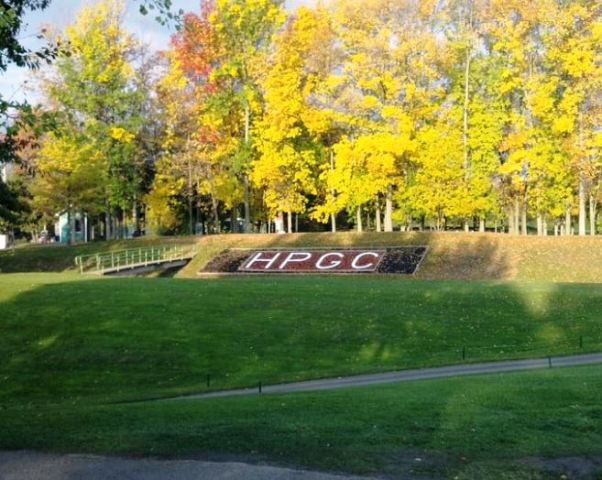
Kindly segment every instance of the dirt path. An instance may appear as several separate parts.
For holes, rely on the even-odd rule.
[[[270,466],[252,465],[235,462],[222,463],[193,460],[175,460],[131,459],[91,455],[55,455],[24,451],[18,452],[0,452],[0,480],[206,480],[371,480],[366,477],[345,476]]]
[[[456,365],[443,367],[407,370],[377,374],[359,375],[352,376],[291,383],[261,386],[261,393],[265,394],[274,393],[286,393],[323,390],[381,384],[385,384],[415,380],[462,376],[476,374],[498,373],[525,370],[594,364],[602,363],[602,352],[592,354],[519,360]],[[250,388],[220,391],[196,394],[165,399],[160,401],[168,401],[188,399],[202,399],[257,394],[259,393],[259,385],[255,388]]]

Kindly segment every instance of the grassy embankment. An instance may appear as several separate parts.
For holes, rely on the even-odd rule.
[[[105,242],[96,242],[71,246],[55,244],[45,245],[25,245],[6,250],[0,250],[0,273],[35,272],[63,272],[76,271],[75,256],[146,247],[179,244],[192,244],[198,240],[194,237],[184,237],[144,237],[127,240],[120,240]]]
[[[427,245],[429,250],[415,278],[438,280],[456,279],[463,280],[510,280],[556,282],[602,283],[602,237],[526,237],[497,234],[486,234],[450,232],[444,233],[366,233],[360,234],[347,232],[332,234],[328,233],[281,235],[227,235],[202,238],[199,243],[199,255],[179,273],[180,277],[196,277],[198,270],[215,255],[226,248],[239,247],[257,248],[276,247],[301,247]]]
[[[498,234],[466,234],[457,232],[437,233],[363,233],[344,232],[335,234],[325,233],[314,233],[287,235],[226,235],[203,237],[154,237],[123,241],[94,243],[74,247],[56,246],[27,246],[0,252],[0,272],[61,272],[74,270],[74,256],[113,250],[167,244],[176,242],[188,244],[198,241],[199,253],[193,261],[177,275],[183,278],[196,278],[200,268],[214,256],[226,248],[238,247],[257,248],[282,247],[298,247],[427,245],[429,250],[416,276],[420,279],[503,280],[558,282],[602,283],[602,237],[527,237]]]

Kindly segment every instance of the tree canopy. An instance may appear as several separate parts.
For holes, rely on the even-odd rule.
[[[548,0],[518,1],[447,0],[441,1],[333,0],[289,11],[280,0],[202,0],[198,11],[172,15],[170,2],[141,2],[141,12],[158,11],[160,21],[181,20],[181,27],[151,64],[140,61],[151,56],[122,26],[118,1],[103,0],[83,9],[59,39],[65,50],[58,52],[43,87],[48,100],[42,110],[62,113],[61,122],[43,138],[35,162],[41,203],[59,208],[58,192],[67,187],[57,175],[56,161],[82,168],[87,174],[69,188],[71,205],[90,212],[108,236],[120,233],[129,222],[159,231],[269,231],[286,218],[288,231],[294,230],[293,221],[311,229],[348,228],[385,230],[420,228],[500,229],[513,233],[596,233],[602,181],[602,8],[597,0]],[[43,8],[47,2],[34,2],[29,7]]]

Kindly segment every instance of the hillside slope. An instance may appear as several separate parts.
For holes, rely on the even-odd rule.
[[[314,233],[282,235],[222,235],[206,237],[199,240],[199,253],[192,262],[179,273],[179,277],[194,278],[202,267],[217,254],[228,248],[323,247],[422,245],[428,246],[429,250],[416,275],[420,279],[511,280],[532,280],[543,281],[597,283],[602,282],[602,237],[527,237],[488,233],[488,234],[450,232],[442,233],[352,233]]]
[[[75,271],[74,256],[101,252],[175,243],[198,243],[199,253],[190,264],[180,271],[178,276],[182,278],[198,278],[198,272],[209,260],[227,248],[326,247],[421,245],[428,246],[429,250],[416,275],[419,279],[502,280],[528,280],[564,282],[602,283],[602,237],[545,237],[451,232],[441,233],[359,233],[343,232],[339,233],[307,233],[284,235],[251,234],[221,235],[198,237],[151,237],[125,241],[99,242],[72,247],[62,246],[27,246],[0,252],[0,273],[29,272],[54,272]]]

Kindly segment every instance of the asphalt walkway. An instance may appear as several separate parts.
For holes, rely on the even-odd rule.
[[[492,373],[497,373],[536,369],[595,364],[602,363],[602,353],[595,353],[591,354],[530,359],[454,365],[442,367],[405,370],[375,374],[369,374],[271,385],[261,385],[261,394],[304,392],[363,386],[394,383],[407,381]],[[182,396],[165,399],[169,401],[178,400],[203,399],[258,394],[260,389],[259,383],[257,387],[219,391]]]
[[[7,480],[371,480],[366,477],[357,477],[262,465],[253,465],[237,462],[214,462],[195,460],[174,460],[140,459],[90,455],[70,454],[66,455],[21,451],[19,452],[0,452],[0,480]]]

